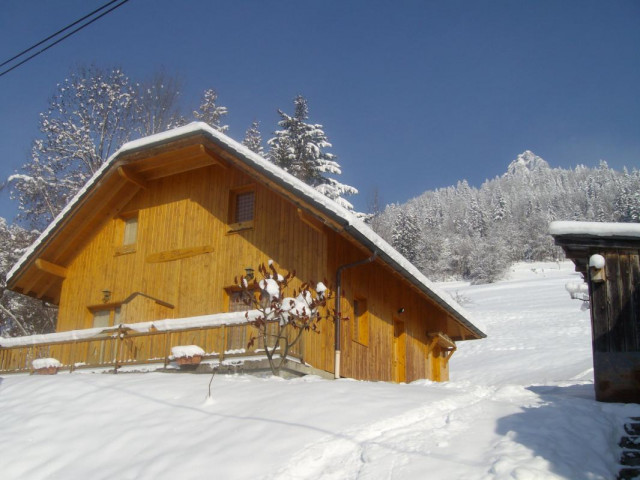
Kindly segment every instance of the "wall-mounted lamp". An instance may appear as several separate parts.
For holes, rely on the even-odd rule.
[[[102,292],[103,297],[102,299],[103,303],[106,303],[110,301],[111,297],[111,291],[107,289],[103,289]]]
[[[397,313],[399,314],[403,314],[405,312],[405,308],[403,307],[402,307],[398,309]]]
[[[245,270],[246,273],[245,278],[248,280],[252,280],[254,277],[254,269],[251,267],[246,267]]]

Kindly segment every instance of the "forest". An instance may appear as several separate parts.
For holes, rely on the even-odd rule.
[[[511,263],[518,261],[560,260],[564,256],[547,231],[550,222],[556,220],[607,222],[640,222],[640,173],[637,169],[618,171],[611,169],[604,160],[595,168],[579,165],[572,169],[551,168],[547,162],[530,151],[525,151],[510,163],[505,174],[484,182],[479,188],[472,187],[463,179],[457,185],[426,192],[404,204],[391,204],[371,219],[372,227],[432,280],[464,279],[476,283],[488,283],[501,279]]]

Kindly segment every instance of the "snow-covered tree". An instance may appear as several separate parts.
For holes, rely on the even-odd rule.
[[[51,98],[47,111],[40,115],[40,136],[34,140],[30,158],[17,173],[8,178],[12,198],[18,202],[18,222],[31,228],[41,230],[60,212],[72,197],[100,167],[106,159],[124,143],[136,137],[149,135],[184,124],[187,120],[180,114],[179,80],[162,72],[155,75],[148,81],[133,83],[120,68],[103,69],[95,66],[81,66],[59,85]],[[220,117],[226,113],[226,107],[215,107],[216,93],[212,90],[206,90],[201,108],[193,114],[223,131],[227,127],[220,125]]]
[[[329,175],[341,175],[340,165],[336,161],[336,157],[325,150],[332,146],[328,141],[322,125],[307,123],[309,112],[307,100],[299,94],[294,101],[294,115],[291,116],[278,109],[281,120],[277,123],[282,129],[275,132],[275,136],[268,141],[270,148],[268,159],[274,163],[351,211],[354,206],[342,197],[357,194],[357,189],[338,181]]]
[[[396,220],[392,235],[392,243],[395,249],[400,253],[408,260],[414,264],[418,258],[418,254],[420,250],[419,242],[420,238],[420,231],[415,216],[411,214],[401,211]]]
[[[509,166],[505,175],[484,182],[480,188],[471,187],[464,179],[453,186],[427,192],[403,205],[390,205],[378,215],[372,226],[385,239],[395,245],[402,239],[396,225],[403,222],[402,215],[414,215],[420,233],[409,246],[398,246],[399,250],[417,248],[418,256],[414,263],[422,272],[436,279],[455,277],[467,279],[473,282],[491,282],[499,278],[511,261],[523,261],[556,260],[564,255],[548,233],[548,223],[554,220],[611,221],[640,221],[640,170],[617,172],[602,161],[596,169],[579,165],[573,169],[551,168],[548,163],[528,150],[517,157]]]
[[[55,331],[55,324],[56,308],[42,301],[6,290],[6,275],[13,265],[23,253],[25,248],[34,240],[34,232],[30,232],[15,225],[8,225],[5,219],[0,216],[0,336],[15,336],[46,333]]]
[[[31,152],[31,159],[23,165],[20,173],[9,177],[12,198],[18,201],[19,219],[34,228],[43,229],[66,204],[70,198],[117,148],[130,138],[134,126],[132,121],[135,111],[135,89],[126,75],[118,68],[105,70],[92,66],[80,68],[56,87],[57,91],[50,100],[48,110],[40,116],[41,137],[34,141]]]
[[[228,126],[222,124],[223,120],[221,119],[228,113],[228,109],[226,107],[217,105],[218,96],[217,93],[214,89],[208,89],[204,92],[199,109],[193,112],[194,117],[199,121],[205,122],[215,129],[223,133],[228,130]]]
[[[262,143],[262,138],[259,127],[261,122],[254,120],[251,125],[246,131],[242,144],[248,148],[255,153],[264,156],[264,149]]]
[[[132,121],[138,134],[142,137],[180,126],[187,123],[180,110],[180,96],[181,84],[177,77],[171,76],[163,71],[154,74],[151,79],[135,85],[135,95],[134,99],[135,113]]]

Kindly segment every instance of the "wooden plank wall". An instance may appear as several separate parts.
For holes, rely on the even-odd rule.
[[[428,332],[441,331],[446,333],[447,325],[447,317],[441,309],[418,294],[399,279],[398,275],[382,264],[375,262],[343,271],[343,297],[341,303],[343,315],[351,319],[343,322],[341,342],[342,346],[341,375],[358,379],[395,381],[393,365],[394,354],[393,347],[393,317],[405,323],[406,349],[406,380],[411,381],[422,378],[434,378],[438,375],[440,380],[448,380],[448,369],[439,362],[432,362]],[[336,271],[338,266],[367,258],[368,254],[357,248],[340,236],[332,232],[329,236],[329,271]],[[354,341],[353,298],[366,298],[369,311],[369,341],[367,346]],[[404,313],[399,313],[400,308],[404,308]]]
[[[640,257],[638,251],[628,250],[609,250],[604,254],[606,263],[606,281],[601,283],[590,282],[592,300],[591,304],[592,314],[593,344],[594,352],[640,352]]]
[[[88,307],[102,304],[102,290],[110,289],[113,303],[119,302],[138,291],[176,307],[172,309],[161,309],[153,302],[146,302],[122,309],[122,322],[133,322],[164,318],[174,318],[223,312],[226,307],[224,287],[232,285],[234,277],[243,274],[245,266],[257,269],[258,264],[274,259],[277,265],[285,269],[296,270],[299,278],[317,280],[324,277],[326,262],[326,237],[300,220],[294,206],[266,188],[256,185],[256,207],[254,228],[229,235],[228,220],[229,191],[233,188],[253,183],[250,178],[235,170],[213,166],[149,182],[149,188],[142,191],[123,209],[123,213],[137,211],[139,216],[137,241],[135,252],[118,255],[117,250],[122,237],[121,220],[116,217],[91,239],[68,267],[68,275],[63,284],[58,325],[58,332],[91,327],[92,317]],[[171,261],[148,262],[146,257],[171,250],[211,245],[211,252]]]

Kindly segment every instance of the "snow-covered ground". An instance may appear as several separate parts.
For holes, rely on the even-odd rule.
[[[570,263],[516,264],[508,280],[493,285],[439,284],[465,302],[465,306],[485,325],[488,339],[461,343],[451,362],[451,382],[439,384],[425,381],[399,385],[348,380],[332,381],[312,377],[290,380],[244,376],[217,376],[213,382],[213,402],[206,399],[209,376],[158,373],[108,375],[80,373],[45,376],[8,375],[0,379],[0,478],[5,479],[350,479],[613,479],[616,475],[623,421],[630,416],[640,416],[640,405],[602,404],[594,401],[588,311],[581,311],[581,301],[571,300],[563,285],[577,278]]]

